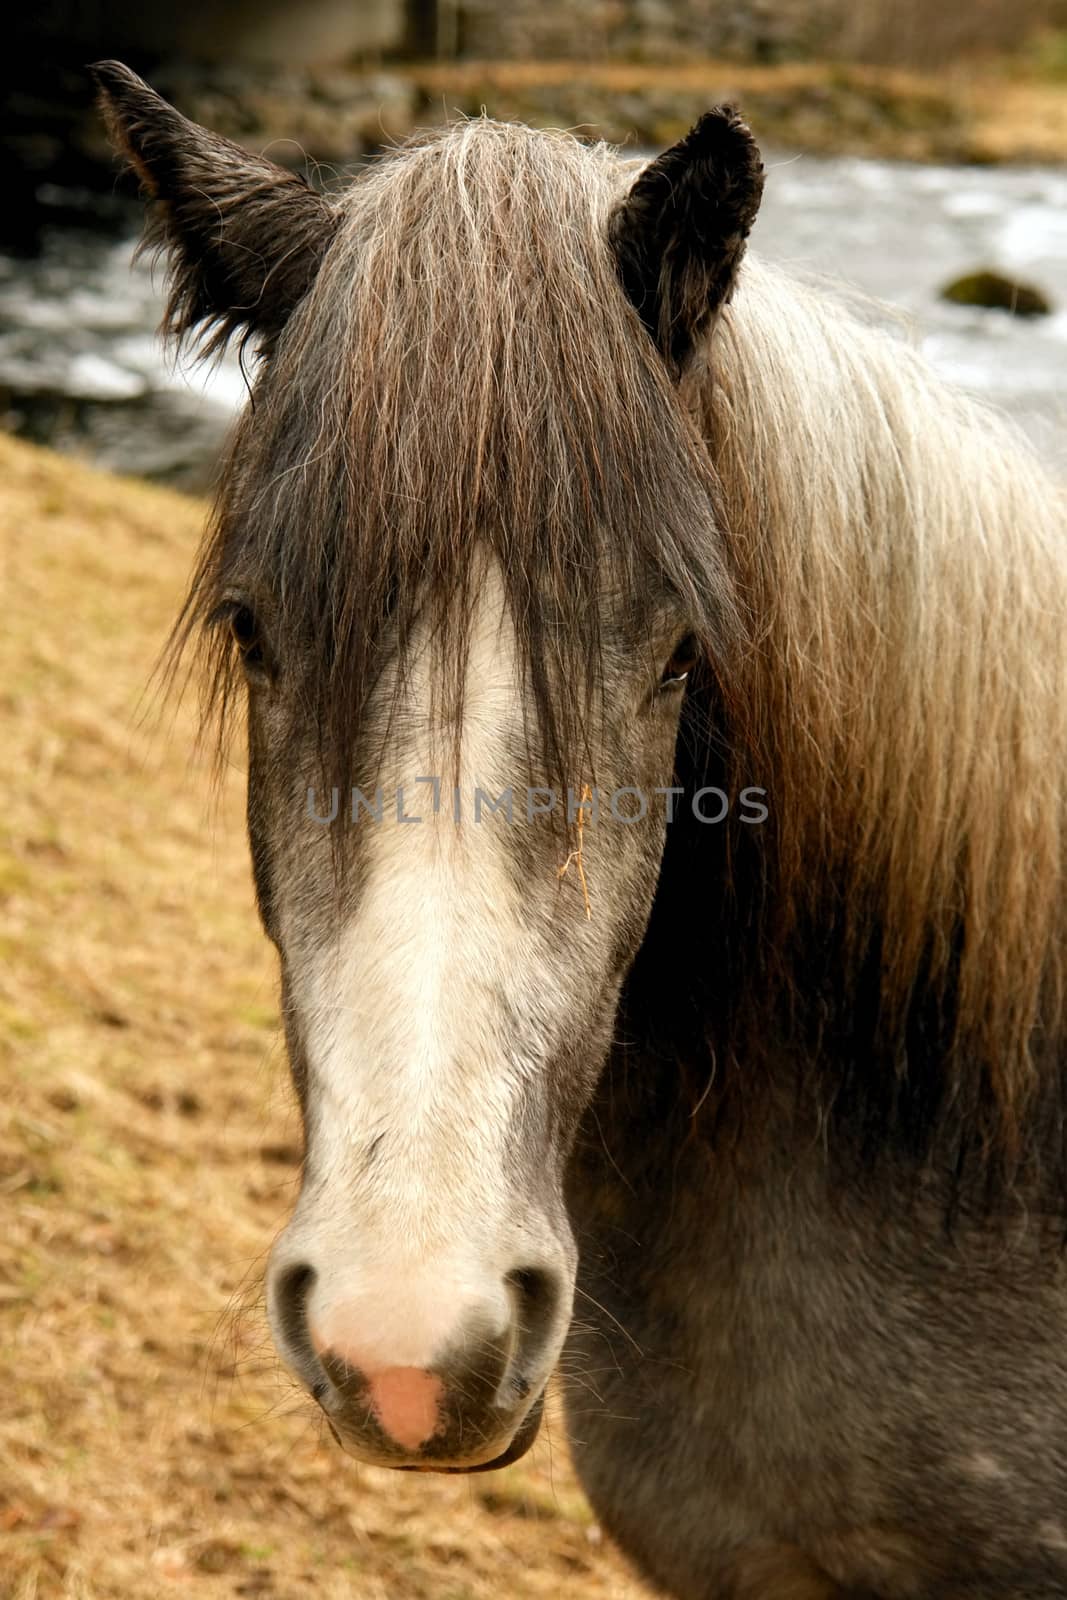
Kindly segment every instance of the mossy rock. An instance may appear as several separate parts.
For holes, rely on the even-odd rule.
[[[982,270],[961,276],[948,284],[941,290],[941,298],[953,304],[1003,310],[1016,316],[1029,317],[1043,316],[1051,313],[1053,307],[1046,295],[1034,286],[1023,283],[991,270]]]

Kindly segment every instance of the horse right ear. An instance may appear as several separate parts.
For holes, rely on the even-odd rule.
[[[167,257],[169,297],[163,324],[164,333],[179,340],[200,334],[206,354],[220,349],[235,332],[269,341],[277,335],[310,286],[336,228],[336,212],[302,178],[187,120],[129,69],[118,62],[102,62],[91,69],[99,94],[99,105],[116,150],[126,158],[156,209],[146,237]]]
[[[729,298],[762,195],[764,171],[760,153],[751,132],[733,107],[722,107],[705,114],[686,137],[644,168],[609,220],[609,239],[626,293],[674,374],[680,374],[693,348]]]

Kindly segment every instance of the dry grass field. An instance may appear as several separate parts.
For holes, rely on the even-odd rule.
[[[1049,36],[1047,51],[1057,64],[1041,71],[1025,60],[961,59],[950,68],[925,71],[844,61],[807,61],[768,65],[699,59],[666,63],[615,61],[507,61],[424,63],[399,71],[415,80],[431,108],[451,107],[474,116],[485,105],[494,116],[575,127],[613,141],[663,146],[682,136],[701,111],[719,100],[737,101],[762,142],[828,154],[864,154],[894,159],[981,162],[1063,162],[1067,155],[1067,68],[1057,65],[1067,34]]]
[[[241,817],[241,772],[231,772],[213,809],[206,761],[191,759],[196,707],[140,703],[189,566],[204,508],[167,492],[115,479],[0,436],[0,774],[0,1591],[5,1600],[250,1596],[375,1600],[636,1600],[642,1591],[601,1539],[569,1468],[558,1421],[530,1458],[505,1472],[476,1478],[396,1475],[363,1468],[344,1457],[273,1360],[259,1298],[261,1261],[294,1196],[300,1150],[276,1019],[272,960],[255,918]]]

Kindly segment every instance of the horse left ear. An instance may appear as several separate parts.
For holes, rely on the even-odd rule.
[[[154,203],[147,241],[160,247],[168,266],[169,295],[163,331],[179,340],[199,336],[207,354],[219,350],[233,334],[270,341],[277,336],[313,281],[337,227],[337,214],[324,197],[314,192],[302,178],[189,121],[120,62],[102,62],[90,69],[98,90],[98,102],[114,145],[136,172],[146,197]]]
[[[609,238],[626,293],[674,373],[679,376],[693,348],[729,298],[762,195],[764,170],[758,146],[735,108],[722,106],[704,115],[686,137],[644,168],[609,220]]]

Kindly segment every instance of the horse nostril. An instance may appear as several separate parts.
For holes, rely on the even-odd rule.
[[[314,1361],[314,1356],[307,1319],[307,1302],[317,1276],[315,1270],[307,1263],[299,1263],[286,1269],[280,1277],[275,1290],[275,1310],[281,1335],[290,1350]]]
[[[531,1353],[550,1338],[560,1301],[561,1285],[558,1275],[553,1270],[536,1267],[514,1269],[505,1279],[514,1307],[519,1333],[519,1348],[521,1352]]]

